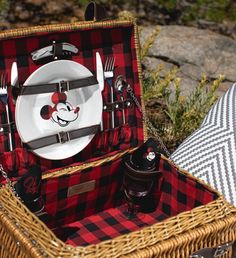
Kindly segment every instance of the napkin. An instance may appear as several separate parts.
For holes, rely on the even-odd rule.
[[[34,166],[30,167],[26,174],[25,174],[18,180],[14,186],[16,192],[21,199],[30,211],[36,213],[42,210],[44,206],[43,201],[41,195],[41,189],[42,173],[39,167],[37,166]]]

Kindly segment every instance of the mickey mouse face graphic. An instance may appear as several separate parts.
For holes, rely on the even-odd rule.
[[[66,101],[67,97],[65,93],[54,93],[51,98],[52,101],[54,105],[53,106],[47,105],[43,106],[40,111],[40,114],[43,119],[47,120],[51,119],[51,121],[56,122],[59,126],[64,127],[68,125],[71,122],[75,121],[78,117],[79,112],[80,108],[79,107],[75,107],[70,103]]]
[[[144,153],[143,158],[148,159],[146,160],[150,161],[154,160],[156,156],[154,150],[153,152],[153,148],[150,147],[148,148],[146,153]]]

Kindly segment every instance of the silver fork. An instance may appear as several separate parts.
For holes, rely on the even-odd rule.
[[[113,103],[114,103],[114,97],[113,80],[114,74],[115,62],[115,58],[111,57],[112,58],[107,58],[105,63],[104,72],[104,77],[110,87],[110,102]],[[114,110],[112,110],[111,113],[111,123],[113,129],[115,127],[114,114]]]
[[[9,115],[8,100],[7,83],[7,73],[3,73],[2,75],[1,73],[0,90],[0,99],[5,106],[6,111],[7,123],[9,126],[10,128],[10,119]],[[11,151],[13,150],[12,143],[12,137],[10,129],[8,135],[9,146],[9,150]]]

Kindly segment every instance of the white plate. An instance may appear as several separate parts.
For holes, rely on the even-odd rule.
[[[98,85],[72,90],[66,93],[67,98],[65,103],[52,103],[52,97],[53,93],[46,93],[35,95],[22,95],[17,98],[15,118],[18,132],[23,143],[26,142],[47,136],[56,134],[62,131],[68,131],[98,124],[101,122],[102,110],[102,97]],[[59,60],[47,64],[41,67],[31,74],[24,84],[25,85],[31,85],[47,83],[53,83],[65,80],[75,80],[93,75],[87,68],[80,64],[69,60]],[[88,135],[62,144],[60,143],[55,144],[32,151],[38,155],[46,159],[57,160],[68,158],[76,154],[82,150],[87,146],[94,136],[95,135]],[[45,110],[50,110],[50,115],[43,115]],[[80,109],[78,113],[74,112],[76,107]]]

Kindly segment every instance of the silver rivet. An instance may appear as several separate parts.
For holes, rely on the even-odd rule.
[[[33,245],[36,245],[38,243],[34,240],[31,241]]]

